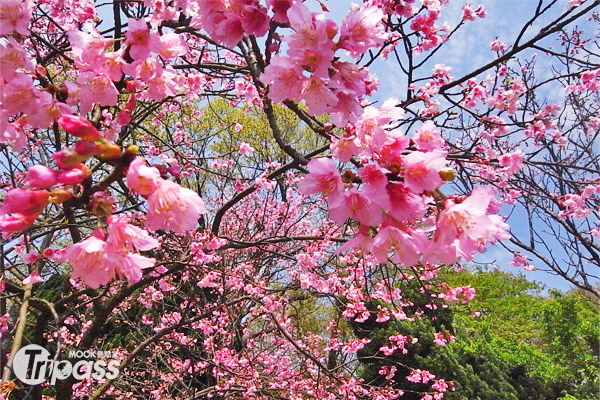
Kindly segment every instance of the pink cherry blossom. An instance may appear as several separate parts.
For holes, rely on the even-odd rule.
[[[254,152],[255,150],[251,145],[245,142],[242,142],[239,147],[239,153],[244,154],[250,154]]]
[[[139,282],[142,277],[142,270],[153,267],[157,261],[154,258],[146,257],[136,253],[120,253],[110,248],[106,256],[106,263],[114,268],[115,272],[122,276],[124,276],[129,284]]]
[[[72,279],[82,278],[86,285],[95,288],[108,283],[118,275],[126,277],[129,284],[137,282],[142,278],[142,270],[154,266],[156,260],[139,254],[134,251],[147,251],[159,247],[159,242],[153,238],[144,230],[128,223],[128,217],[122,216],[111,216],[107,217],[108,227],[108,235],[106,241],[102,231],[96,230],[92,236],[67,248],[65,257],[73,267]]]
[[[44,129],[48,128],[49,125],[63,114],[70,114],[72,111],[70,106],[58,101],[50,94],[46,92],[39,92],[37,105],[38,109],[36,113],[26,115],[26,120],[28,124],[35,128]]]
[[[257,5],[249,4],[244,6],[241,17],[242,23],[242,27],[245,33],[251,35],[262,36],[266,34],[269,29],[269,18],[267,15],[266,8]]]
[[[373,242],[372,238],[368,234],[370,226],[366,225],[361,225],[357,234],[353,238],[349,240],[337,249],[335,253],[340,254],[345,251],[351,249],[355,251],[358,250],[365,252],[372,252]]]
[[[214,13],[209,16],[213,21],[213,27],[210,31],[213,39],[229,47],[234,47],[242,38],[244,34],[244,30],[241,16],[235,13],[227,12],[222,13]]]
[[[352,188],[335,196],[330,196],[330,201],[329,208],[331,219],[340,225],[344,223],[348,218],[352,218],[366,225],[377,225],[381,223],[383,219],[382,211],[380,204],[385,202],[385,198],[373,198],[367,195],[363,192],[359,192],[356,188]]]
[[[97,288],[110,282],[115,276],[115,265],[106,262],[106,242],[96,236],[92,235],[86,239],[68,247],[65,253],[65,257],[69,262],[73,269],[71,276],[74,280],[80,278],[84,281],[86,285],[92,288]]]
[[[35,270],[30,274],[27,277],[21,281],[25,285],[31,285],[39,283],[44,282],[44,280],[40,275],[39,271]]]
[[[287,12],[290,7],[294,4],[295,0],[267,0],[267,4],[274,14],[273,20],[277,22],[284,24],[289,23],[289,20],[287,16]]]
[[[3,86],[3,95],[2,108],[10,114],[16,114],[22,112],[26,114],[33,114],[37,111],[37,107],[39,95],[38,90],[34,87],[33,80],[30,76],[22,73],[16,73],[8,83]]]
[[[497,39],[495,39],[490,42],[490,49],[493,51],[498,52],[502,52],[507,49],[507,45],[506,44],[501,42]]]
[[[358,170],[358,174],[361,179],[366,186],[381,187],[385,187],[388,182],[386,174],[391,172],[387,169],[380,167],[377,163],[372,163],[363,167]]]
[[[74,30],[67,32],[67,34],[72,49],[71,51],[76,65],[83,71],[92,71],[96,69],[100,63],[101,65],[105,58],[105,51],[110,46],[112,41],[103,37],[95,30],[91,30],[91,33],[87,33],[79,31]]]
[[[148,89],[144,94],[144,98],[157,101],[163,100],[162,99],[167,96],[174,96],[177,94],[178,88],[177,84],[175,80],[176,76],[174,72],[170,69],[165,68],[161,74],[156,76],[149,81]]]
[[[386,187],[390,200],[390,207],[387,211],[389,215],[399,221],[411,221],[422,217],[426,211],[425,201],[422,196],[415,195],[405,184],[398,182],[390,182]]]
[[[169,31],[160,36],[160,47],[157,51],[162,58],[166,59],[170,59],[175,57],[184,55],[188,51],[188,47],[180,34],[178,34],[172,31]]]
[[[44,190],[32,190],[12,189],[5,197],[2,205],[0,208],[0,232],[7,234],[22,231],[30,227],[38,216],[44,209],[48,203],[49,193]]]
[[[426,152],[444,148],[445,142],[441,135],[440,131],[436,129],[435,124],[431,121],[426,121],[417,131],[413,138],[419,150]]]
[[[144,158],[138,156],[130,165],[127,174],[127,185],[132,191],[145,197],[149,196],[155,191],[162,181],[161,175],[158,169],[154,167],[148,167]]]
[[[387,226],[382,228],[374,239],[373,246],[373,251],[378,260],[382,263],[386,263],[388,259],[388,253],[393,251],[392,261],[405,265],[413,265],[417,263],[420,257],[422,250],[425,246],[427,240],[424,235],[416,232],[410,234],[392,226]]]
[[[404,157],[404,176],[406,186],[419,195],[424,191],[432,191],[438,188],[443,183],[438,171],[445,167],[446,162],[445,157],[445,152],[439,150],[426,153],[416,151],[411,153]]]
[[[343,126],[349,123],[352,123],[357,121],[363,113],[363,109],[355,95],[349,92],[339,90],[334,93],[337,99],[336,105],[329,107],[329,111],[332,122],[338,126]]]
[[[56,121],[65,131],[74,136],[82,138],[91,141],[96,140],[100,138],[100,134],[94,125],[88,120],[80,116],[74,115],[63,115]]]
[[[523,162],[524,154],[521,150],[517,150],[517,151],[509,153],[504,154],[499,157],[499,164],[505,167],[508,174],[513,175],[522,168]]]
[[[312,72],[314,77],[320,78],[324,78],[328,77],[328,73],[334,53],[333,47],[326,46],[328,47],[312,48],[305,48],[291,47],[288,52],[289,57],[293,63],[300,66],[307,71]]]
[[[164,69],[157,58],[153,57],[148,57],[148,58],[136,60],[131,64],[126,64],[122,67],[122,71],[126,74],[131,76],[144,82],[148,82],[152,79],[156,77],[161,75]]]
[[[326,113],[329,109],[329,108],[334,106],[338,103],[338,99],[334,93],[329,89],[321,79],[313,77],[305,81],[302,91],[302,94],[306,101],[310,113],[314,115],[320,115]]]
[[[128,221],[128,217],[124,215],[117,216],[112,215],[107,218],[108,228],[108,237],[107,242],[112,248],[120,251],[129,252],[136,250],[141,251],[148,251],[159,247],[160,243],[145,230],[129,223]]]
[[[333,21],[322,18],[315,13],[313,13],[301,2],[297,2],[287,10],[287,15],[291,25],[295,33],[286,39],[290,47],[299,49],[306,48],[310,48],[314,49],[321,48],[326,50],[333,47],[333,43],[332,39],[337,32],[337,27]]]
[[[367,83],[370,79],[370,75],[368,70],[353,63],[337,61],[332,64],[332,69],[329,73],[334,73],[329,84],[330,87],[349,92],[358,97],[365,95],[367,91]]]
[[[33,4],[31,0],[0,0],[0,35],[5,35],[12,32],[16,32],[27,37],[29,34],[28,28]]]
[[[447,331],[444,331],[440,332],[436,332],[434,335],[434,339],[433,343],[440,346],[444,346],[449,343],[453,343],[457,341],[456,340],[455,337],[448,332]]]
[[[105,106],[114,106],[117,102],[119,93],[112,81],[111,78],[105,75],[100,75],[89,73],[82,73],[77,81],[81,84],[79,88],[80,108],[82,114],[89,112],[94,104],[99,104]]]
[[[32,226],[36,219],[38,215],[31,215],[15,213],[11,215],[0,215],[0,232],[2,232],[2,237],[6,239],[10,238],[11,234],[16,232],[20,232],[25,230]]]
[[[6,42],[0,44],[0,79],[9,80],[20,70],[31,71],[34,69],[32,62],[22,45],[17,42],[13,37],[5,38]]]
[[[342,23],[339,42],[338,46],[348,50],[353,57],[357,58],[372,48],[380,46],[388,38],[382,20],[384,15],[382,9],[375,7],[371,7],[361,8],[354,6]]]
[[[173,182],[167,180],[163,180],[152,194],[148,197],[148,210],[146,226],[149,230],[154,231],[160,229],[172,230],[177,233],[182,234],[195,228],[201,215],[207,212],[204,202],[197,193],[189,189],[184,188]]]
[[[410,375],[405,378],[411,382],[416,383],[422,382],[423,383],[427,383],[432,380],[435,379],[436,376],[430,373],[429,371],[425,370],[417,369],[415,369],[411,371]]]
[[[86,168],[79,168],[75,167],[65,171],[60,172],[56,177],[58,182],[64,185],[76,185],[80,183],[92,173]]]
[[[314,158],[308,164],[309,174],[305,176],[298,186],[300,193],[308,195],[320,192],[327,196],[340,192],[343,188],[343,184],[335,162],[329,158]]]
[[[304,86],[304,77],[300,68],[287,57],[274,56],[262,75],[262,80],[266,83],[271,85],[269,91],[269,98],[276,102],[281,102],[287,99],[300,100],[300,94]]]
[[[371,340],[367,338],[362,338],[364,339],[350,339],[346,345],[342,348],[343,351],[347,353],[355,353],[364,348],[367,344],[371,342]]]
[[[431,251],[435,258],[442,262],[453,263],[460,256],[468,260],[472,259],[476,251],[481,251],[486,243],[509,238],[507,225],[499,215],[487,215],[488,209],[494,200],[495,194],[494,189],[488,186],[481,186],[475,188],[470,196],[460,204],[455,204],[450,201],[440,215],[434,240],[431,244]]]
[[[353,155],[357,154],[360,149],[357,138],[354,136],[348,136],[350,137],[333,138],[331,146],[331,150],[333,155],[339,160],[343,162],[349,161]]]
[[[130,46],[129,53],[134,60],[139,60],[147,58],[151,52],[158,52],[161,48],[160,38],[155,34],[149,32],[146,22],[143,20],[137,20],[129,17],[128,24],[128,30],[125,34],[126,38],[126,43]]]

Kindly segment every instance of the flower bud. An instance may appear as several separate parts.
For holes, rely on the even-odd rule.
[[[56,163],[59,168],[66,169],[70,169],[75,165],[84,161],[89,157],[85,155],[80,154],[74,149],[68,148],[55,153],[52,156]]]
[[[135,145],[129,145],[125,150],[128,155],[137,155],[139,152],[139,146]]]
[[[55,172],[49,168],[45,166],[41,165],[36,165],[29,168],[25,180],[25,184],[29,187],[35,189],[44,189],[52,186],[56,184],[56,179]]]
[[[69,191],[63,188],[59,188],[52,190],[49,194],[49,200],[48,200],[50,203],[59,204],[63,203],[67,201],[72,198],[72,193]]]
[[[91,122],[84,118],[80,116],[72,115],[63,115],[56,121],[65,131],[74,136],[93,141],[98,139],[101,137],[99,131],[95,128]]]
[[[34,190],[12,189],[6,195],[0,208],[0,214],[9,214],[13,213],[28,214],[39,214],[44,209],[48,202],[48,192],[44,190]]]
[[[120,146],[114,143],[110,142],[101,142],[100,146],[101,148],[101,152],[97,157],[103,161],[116,159],[120,157],[122,153]]]
[[[9,234],[23,231],[29,228],[35,221],[37,215],[12,214],[12,215],[3,217],[0,221],[0,231],[4,234]]]
[[[81,164],[76,166],[73,168],[66,171],[60,173],[57,178],[59,183],[66,185],[76,185],[80,183],[89,176],[91,175],[91,171],[85,165]]]
[[[85,141],[87,140],[83,140],[75,142],[75,149],[78,154],[86,156],[91,156],[99,154],[101,150],[101,148],[99,144],[95,142]]]
[[[439,175],[443,181],[452,181],[457,177],[457,173],[455,169],[448,167],[444,167],[446,168],[442,168],[439,172]]]

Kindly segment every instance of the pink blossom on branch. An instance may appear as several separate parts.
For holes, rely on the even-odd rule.
[[[204,202],[197,193],[189,189],[184,188],[173,182],[167,180],[163,180],[152,194],[148,198],[148,211],[146,223],[146,227],[151,231],[155,231],[159,229],[171,230],[179,234],[183,234],[195,228],[201,215],[207,212]]]
[[[98,237],[93,235],[84,240],[73,245],[68,248],[65,253],[65,258],[71,265],[73,269],[71,279],[76,279],[81,278],[88,287],[97,288],[110,282],[115,276],[115,265],[106,263],[106,242]]]
[[[448,199],[445,209],[440,214],[435,234],[428,253],[428,260],[437,261],[450,264],[456,262],[458,258],[462,257],[467,260],[471,260],[477,251],[484,251],[486,243],[509,239],[508,231],[509,227],[499,215],[488,215],[488,208],[492,207],[495,200],[495,190],[489,186],[481,186],[475,188],[467,199],[457,204]]]
[[[30,274],[21,282],[25,285],[31,285],[39,283],[44,282],[44,280],[40,275],[39,271],[38,270],[35,270]]]
[[[417,194],[427,191],[432,191],[440,187],[443,183],[439,173],[446,165],[445,152],[437,150],[425,153],[417,151],[411,153],[404,157],[403,160],[405,185]]]
[[[384,15],[381,9],[374,7],[359,8],[358,6],[354,6],[342,23],[341,28],[338,46],[348,50],[353,57],[357,58],[372,48],[379,47],[389,36],[386,32],[382,20]]]
[[[87,286],[94,288],[107,284],[119,275],[127,278],[128,283],[132,284],[139,281],[142,276],[142,270],[154,266],[157,260],[140,255],[135,251],[147,251],[159,247],[159,242],[144,230],[128,223],[128,218],[124,216],[111,216],[107,218],[108,224],[108,234],[106,238],[104,232],[97,229],[90,237],[67,248],[64,257],[73,267],[71,278],[76,279],[81,278]]]
[[[25,184],[29,187],[33,189],[42,189],[50,187],[57,183],[56,176],[54,171],[47,167],[42,165],[34,165],[36,166],[30,167],[25,178]]]
[[[126,38],[126,42],[129,46],[129,53],[134,60],[139,60],[144,59],[149,56],[151,52],[158,52],[161,48],[160,38],[155,34],[149,32],[146,22],[143,20],[137,20],[129,17],[128,24],[128,30],[125,34]]]
[[[65,131],[74,136],[82,138],[86,140],[94,141],[100,138],[100,134],[98,131],[90,121],[80,116],[74,115],[63,115],[56,121]]]
[[[22,35],[27,36],[29,33],[28,28],[33,6],[33,2],[30,0],[0,0],[0,35],[5,35],[12,32],[16,32]]]
[[[335,162],[329,158],[314,158],[308,164],[309,175],[308,173],[299,184],[299,191],[303,194],[308,195],[320,192],[327,196],[337,194],[343,190],[343,183]]]
[[[0,206],[0,233],[7,234],[22,231],[30,227],[38,216],[44,209],[48,203],[49,196],[49,192],[42,190],[34,190],[12,189],[5,197],[2,206]]]
[[[148,167],[144,158],[138,156],[129,166],[127,174],[127,185],[133,192],[146,197],[154,192],[162,181],[161,175],[158,169],[154,167]]]

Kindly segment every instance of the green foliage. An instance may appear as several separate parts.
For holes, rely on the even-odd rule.
[[[244,108],[233,107],[223,98],[209,103],[203,110],[203,115],[200,121],[201,125],[209,135],[214,135],[215,139],[210,149],[217,154],[228,154],[236,152],[242,142],[250,144],[255,150],[254,156],[264,161],[269,160],[277,160],[281,163],[288,157],[279,147],[275,141],[265,113],[258,106],[248,105]],[[326,143],[302,122],[298,118],[294,112],[280,105],[274,105],[275,114],[277,118],[278,125],[281,131],[283,141],[299,152],[310,151]],[[236,132],[236,124],[241,125],[241,129]]]
[[[391,321],[385,324],[355,324],[353,328],[358,337],[368,337],[373,341],[359,353],[363,378],[372,384],[383,385],[387,382],[378,372],[382,365],[395,366],[398,370],[396,377],[397,387],[409,391],[427,391],[427,385],[409,383],[405,378],[410,374],[410,368],[427,369],[439,378],[455,382],[456,390],[445,397],[450,400],[589,400],[597,398],[599,385],[598,345],[600,336],[600,318],[596,305],[576,292],[563,293],[553,290],[546,296],[542,294],[543,287],[522,277],[498,271],[488,272],[480,271],[444,274],[439,278],[452,286],[472,285],[477,291],[477,299],[466,305],[452,305],[450,309],[439,309],[414,322]],[[377,349],[388,342],[387,337],[398,334],[421,338],[417,344],[407,346],[407,355],[397,351],[387,358]],[[456,343],[440,346],[433,344],[433,333],[446,329],[457,335]],[[417,394],[408,392],[406,399],[419,398]],[[416,308],[423,307],[417,303]]]
[[[574,291],[567,293],[552,291],[546,296],[542,295],[543,287],[535,283],[526,281],[524,277],[519,277],[500,271],[488,272],[478,271],[474,273],[447,274],[443,278],[451,285],[459,286],[469,283],[477,289],[477,299],[469,304],[470,310],[483,312],[479,318],[472,318],[468,312],[455,312],[456,324],[463,327],[472,338],[488,345],[500,359],[514,365],[526,368],[530,376],[540,380],[558,395],[568,393],[582,399],[596,399],[600,385],[598,344],[600,339],[600,315],[595,304]]]

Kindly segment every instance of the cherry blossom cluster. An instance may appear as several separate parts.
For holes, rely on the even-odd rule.
[[[362,113],[360,99],[372,93],[375,89],[375,81],[366,68],[360,67],[353,63],[339,60],[335,53],[342,48],[352,57],[357,58],[368,50],[381,45],[388,37],[382,22],[383,14],[381,10],[375,7],[360,8],[356,5],[342,22],[337,41],[338,28],[333,20],[325,19],[323,15],[310,12],[304,4],[299,2],[288,8],[286,16],[294,32],[283,39],[288,47],[286,56],[274,55],[261,78],[265,84],[270,84],[269,97],[276,102],[281,102],[287,99],[298,101],[305,100],[310,114],[317,115],[328,113],[336,125],[343,126],[348,122],[355,122]]]
[[[126,277],[129,283],[138,282],[142,276],[142,270],[154,266],[156,260],[142,255],[135,251],[148,251],[159,247],[159,242],[144,230],[128,223],[128,219],[125,215],[113,216],[107,218],[108,229],[106,236],[103,230],[97,228],[90,237],[67,248],[64,254],[64,260],[69,261],[73,268],[71,279],[81,278],[88,286],[95,288],[108,283],[118,275]]]
[[[447,166],[445,143],[440,134],[431,121],[425,122],[412,139],[394,130],[390,131],[383,128],[389,122],[394,109],[384,104],[381,109],[367,108],[362,119],[352,127],[347,135],[332,144],[333,154],[342,161],[347,161],[354,154],[364,157],[364,161],[355,174],[348,170],[341,175],[335,162],[327,158],[313,159],[308,165],[309,173],[299,185],[300,191],[305,194],[322,193],[327,199],[331,218],[340,225],[350,218],[360,223],[357,234],[341,249],[358,248],[371,251],[381,263],[387,262],[390,252],[392,261],[405,265],[413,265],[420,262],[453,264],[460,258],[471,260],[477,251],[483,251],[487,243],[507,238],[507,226],[499,215],[495,215],[499,208],[494,189],[488,186],[477,187],[467,198],[447,197],[439,190],[443,183],[454,178],[454,171]],[[435,220],[421,221],[429,210],[438,214]],[[512,168],[518,169],[511,160],[504,162]],[[367,158],[377,162],[366,162]],[[372,230],[376,226],[376,235]]]

